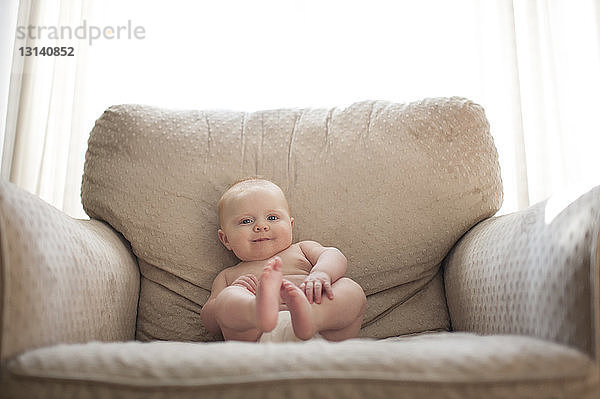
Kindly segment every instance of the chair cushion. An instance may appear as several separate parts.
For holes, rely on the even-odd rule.
[[[101,397],[146,398],[238,397],[251,398],[285,397],[289,398],[325,397],[363,398],[394,397],[426,398],[437,397],[484,398],[528,398],[532,397],[577,398],[592,397],[594,388],[593,363],[586,355],[568,347],[520,336],[481,336],[458,333],[442,333],[380,341],[359,339],[336,343],[318,340],[301,343],[267,344],[232,342],[221,343],[139,342],[115,343],[92,343],[81,345],[63,345],[34,350],[17,357],[9,366],[4,379],[6,390],[15,397],[76,398]]]
[[[482,107],[462,98],[431,99],[409,104],[369,101],[332,109],[287,109],[256,112],[164,110],[135,104],[110,107],[96,123],[89,140],[82,189],[83,206],[90,217],[105,220],[130,241],[142,273],[137,339],[213,340],[201,326],[199,311],[208,297],[213,279],[223,268],[234,265],[237,259],[218,242],[216,202],[229,184],[242,177],[258,174],[280,184],[288,198],[295,221],[294,240],[315,240],[340,249],[349,260],[348,276],[360,283],[368,296],[368,305],[361,336],[386,337],[421,331],[448,328],[449,323],[439,265],[454,243],[475,223],[494,214],[501,204],[501,183],[497,155]]]

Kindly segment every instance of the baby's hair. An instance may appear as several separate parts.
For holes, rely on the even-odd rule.
[[[266,183],[276,184],[269,180],[261,176],[250,176],[248,177],[242,178],[236,181],[229,185],[225,191],[226,192],[230,190],[230,189],[239,184],[247,182],[255,182],[259,184],[263,182]]]
[[[217,204],[218,210],[219,221],[219,225],[221,224],[224,205],[225,201],[228,197],[232,195],[240,192],[247,188],[255,186],[272,187],[274,186],[278,188],[283,192],[279,186],[275,183],[261,176],[250,176],[238,180],[231,184],[225,191],[222,195]],[[289,205],[286,198],[286,203],[289,213]]]

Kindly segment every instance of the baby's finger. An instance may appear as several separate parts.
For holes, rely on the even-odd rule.
[[[255,288],[256,288],[252,283],[251,281],[245,281],[247,287],[250,291],[255,292]]]
[[[306,284],[306,289],[305,293],[307,297],[309,303],[313,304],[313,296],[314,282],[310,281]]]
[[[323,287],[326,293],[327,297],[331,300],[333,300],[334,296],[332,288],[330,283],[329,282],[325,282]]]
[[[319,304],[321,303],[322,289],[321,282],[317,281],[316,281],[314,285],[314,298],[316,303]]]
[[[248,285],[252,292],[255,292],[258,285],[258,280],[253,276],[247,276],[244,280]]]
[[[250,275],[252,276],[249,276],[250,283],[253,287],[255,290],[258,284],[258,280],[255,275]]]
[[[242,279],[238,279],[233,285],[239,286],[246,289],[251,290],[251,288],[247,282]]]

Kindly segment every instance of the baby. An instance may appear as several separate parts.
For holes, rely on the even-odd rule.
[[[336,248],[323,246],[313,241],[304,241],[292,244],[292,230],[294,221],[284,194],[276,184],[260,178],[250,178],[235,183],[222,196],[218,203],[220,228],[217,235],[225,247],[233,252],[241,262],[220,272],[214,280],[210,297],[202,309],[201,316],[206,329],[215,334],[221,332],[226,340],[258,341],[264,333],[272,331],[277,325],[280,311],[289,310],[294,334],[300,340],[312,339],[317,333],[329,341],[339,341],[356,337],[360,329],[366,306],[366,297],[361,287],[351,279],[344,277],[348,265],[345,256]]]

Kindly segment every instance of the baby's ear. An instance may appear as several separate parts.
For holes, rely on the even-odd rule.
[[[218,229],[218,235],[219,239],[228,250],[230,250],[232,249],[230,244],[226,235],[222,229]]]

